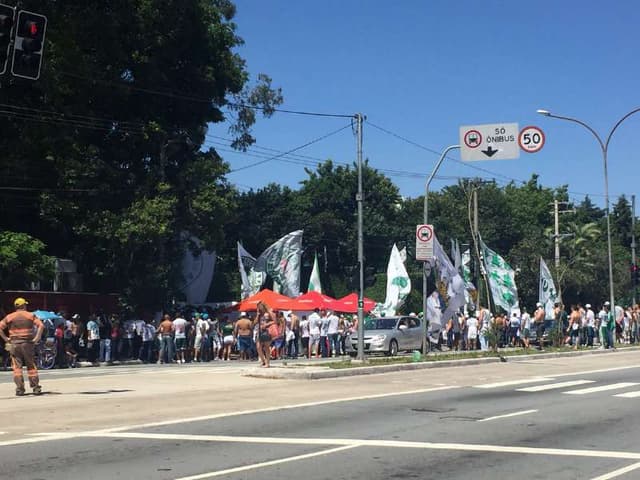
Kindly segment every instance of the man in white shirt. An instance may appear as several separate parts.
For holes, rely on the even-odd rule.
[[[521,337],[523,344],[525,348],[529,348],[529,343],[531,324],[531,317],[528,313],[525,307],[522,308],[521,323]]]
[[[196,313],[196,323],[195,350],[194,361],[204,361],[203,356],[205,355],[201,355],[201,350],[207,346],[208,340],[208,333],[210,328],[209,324],[206,319],[203,319],[200,313]]]
[[[310,357],[315,351],[315,358],[319,357],[320,351],[319,352],[320,340],[320,332],[321,318],[319,314],[319,309],[316,308],[313,313],[309,316],[309,347]]]
[[[467,350],[476,350],[476,347],[478,335],[478,329],[479,321],[471,311],[466,321],[467,331]]]
[[[331,355],[331,349],[334,357],[340,356],[341,352],[340,339],[338,334],[339,318],[333,311],[327,309],[328,328],[327,332],[328,336],[330,351],[330,357]]]
[[[186,335],[187,320],[183,318],[182,313],[178,313],[176,317],[173,322],[174,328],[174,336],[176,348],[177,356],[177,363],[185,363]]]
[[[596,325],[595,314],[591,307],[591,305],[587,303],[585,306],[586,310],[585,314],[586,324],[586,329],[587,347],[593,347],[593,342],[595,334],[595,327]]]

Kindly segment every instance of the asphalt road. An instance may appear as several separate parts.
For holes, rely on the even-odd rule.
[[[432,382],[423,381],[430,373],[397,373],[349,379],[274,383],[254,380],[250,389],[228,389],[216,402],[227,402],[227,408],[214,412],[200,403],[176,402],[152,420],[114,427],[69,431],[47,430],[13,441],[0,442],[0,479],[199,479],[221,477],[232,479],[424,479],[640,479],[640,445],[638,439],[640,392],[640,354],[628,354],[614,363],[604,357],[587,361],[534,363],[530,365],[467,367],[431,375]],[[309,391],[312,395],[303,401],[274,405],[273,385]],[[341,394],[319,398],[324,388]],[[155,402],[135,406],[153,411]],[[502,375],[492,376],[490,369],[504,368]],[[367,384],[367,394],[355,389],[362,384]],[[236,374],[231,369],[215,378]],[[245,398],[252,391],[251,408]],[[171,398],[161,398],[156,402],[171,402]]]

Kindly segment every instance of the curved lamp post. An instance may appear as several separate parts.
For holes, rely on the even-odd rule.
[[[604,141],[594,129],[584,122],[575,118],[553,114],[547,110],[539,109],[536,113],[552,118],[569,121],[580,125],[587,129],[597,140],[601,148],[603,159],[605,190],[605,206],[607,230],[608,266],[609,274],[609,281],[611,312],[615,319],[615,307],[613,277],[613,266],[611,237],[610,214],[608,182],[608,164],[607,162],[608,148],[612,136],[622,122],[632,115],[640,111],[640,108],[636,108],[623,116],[613,127]]]

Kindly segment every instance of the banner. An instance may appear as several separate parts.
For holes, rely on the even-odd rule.
[[[258,258],[255,265],[254,270],[258,272],[262,272],[270,276],[279,287],[281,294],[291,297],[297,297],[300,293],[300,272],[302,249],[302,239],[303,231],[300,230],[289,233],[280,239],[265,250]]]
[[[185,243],[185,250],[182,262],[182,275],[185,283],[181,289],[185,296],[187,304],[200,304],[206,302],[209,290],[214,273],[216,260],[216,255],[215,251],[210,251],[202,250],[201,241],[191,235]],[[195,248],[190,248],[189,244],[192,244]],[[199,253],[194,253],[194,250],[199,250]],[[187,233],[183,238],[187,238]]]
[[[517,288],[515,282],[515,272],[511,267],[503,258],[485,245],[481,238],[479,240],[484,266],[486,271],[494,304],[501,307],[509,313],[514,309],[519,309]]]
[[[411,290],[411,282],[405,267],[401,252],[400,253],[395,243],[392,248],[387,270],[387,281],[385,302],[381,304],[377,304],[375,310],[380,315],[393,316],[401,306]],[[406,260],[406,252],[404,257]]]
[[[260,272],[256,272],[254,269],[256,263],[256,259],[237,241],[238,261],[239,269],[241,277],[241,298],[244,299],[249,297],[258,292],[266,279],[266,275]]]
[[[552,276],[547,266],[542,257],[540,259],[539,297],[539,301],[544,306],[546,319],[554,319],[554,305],[557,301],[557,293]]]
[[[438,273],[439,280],[443,283],[446,288],[446,292],[447,298],[445,311],[441,314],[440,319],[441,325],[445,325],[448,320],[456,314],[465,303],[465,282],[461,275],[459,270],[460,264],[454,265],[449,258],[444,250],[435,234],[433,239],[434,245],[434,258],[432,262]],[[458,261],[460,256],[454,246],[454,255]]]
[[[322,290],[320,278],[320,273],[317,252],[314,257],[314,262],[307,290],[307,292],[314,291],[319,292],[317,293],[322,293]]]

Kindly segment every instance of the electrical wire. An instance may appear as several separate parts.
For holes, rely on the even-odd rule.
[[[317,143],[338,133],[348,128],[350,128],[350,124],[342,127],[329,133],[322,136],[314,139],[304,144],[274,156],[265,159],[258,162],[231,170],[227,173],[233,173],[251,168],[268,162],[282,157],[289,154],[307,147],[313,144]]]

